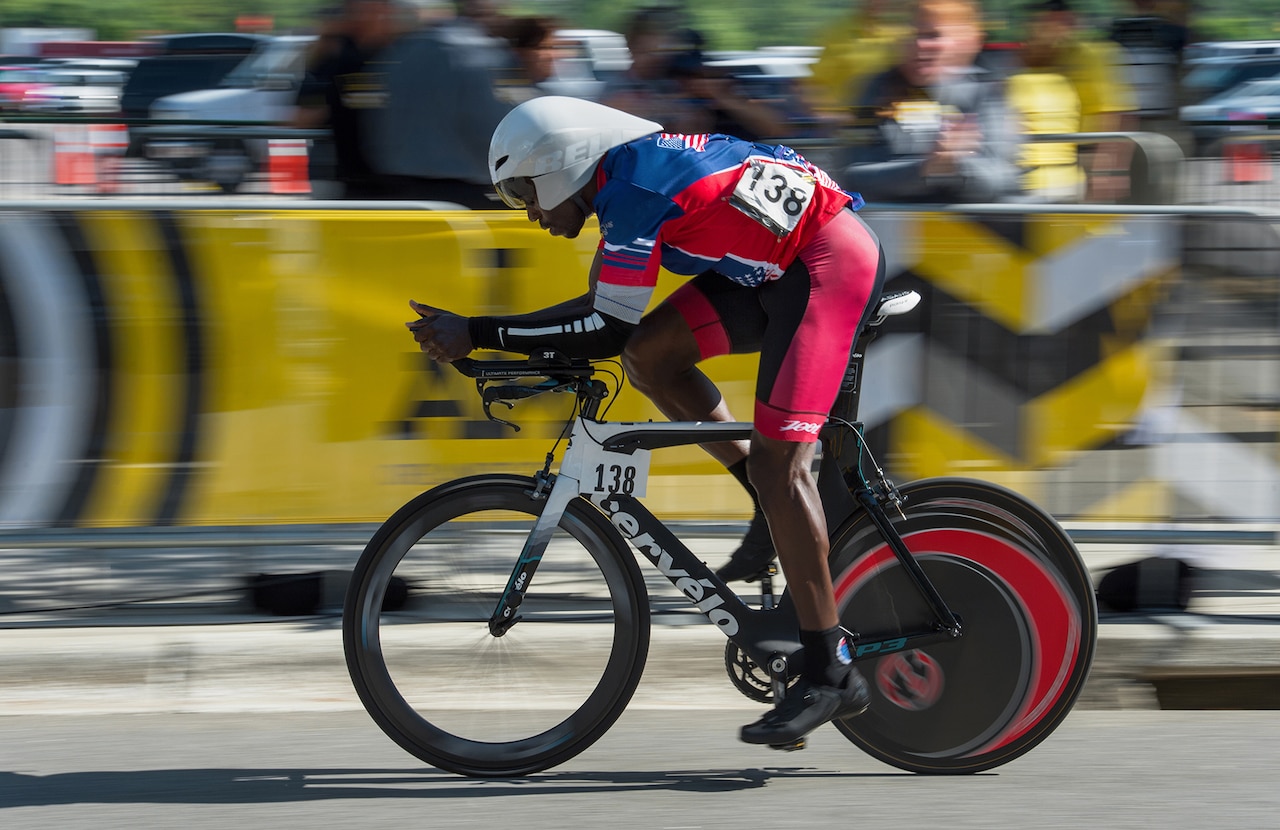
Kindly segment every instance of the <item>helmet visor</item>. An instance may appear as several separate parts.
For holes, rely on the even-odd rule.
[[[533,179],[529,177],[512,177],[500,181],[495,184],[495,188],[505,204],[514,209],[527,209],[530,204],[536,202],[537,194]]]

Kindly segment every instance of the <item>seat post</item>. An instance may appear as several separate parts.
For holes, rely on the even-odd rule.
[[[860,398],[862,373],[867,346],[875,339],[876,333],[872,325],[863,326],[855,341],[839,392],[831,410],[832,417],[855,425],[853,430],[840,423],[829,424],[822,434],[823,445],[818,478],[818,488],[828,528],[833,530],[841,525],[857,507],[844,476],[858,464],[860,437],[854,432],[862,428],[856,421]]]
[[[862,328],[854,344],[837,397],[831,409],[831,416],[853,423],[857,418],[860,402],[861,384],[867,347],[877,336],[876,329],[871,324]]]

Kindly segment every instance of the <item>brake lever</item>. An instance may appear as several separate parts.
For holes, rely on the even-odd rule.
[[[489,387],[485,379],[476,379],[477,390],[482,399],[482,408],[488,420],[510,427],[517,432],[521,431],[520,426],[514,423],[495,416],[491,411],[491,405],[495,401],[504,405],[510,410],[514,408],[514,404],[500,397],[498,393],[502,387]]]
[[[510,410],[514,408],[512,401],[532,397],[550,391],[562,388],[561,384],[528,386],[514,385],[502,385],[490,386],[486,380],[477,379],[477,390],[481,395],[484,413],[489,420],[511,427],[518,432],[522,430],[517,424],[498,418],[491,413],[491,405],[495,402],[505,405]]]

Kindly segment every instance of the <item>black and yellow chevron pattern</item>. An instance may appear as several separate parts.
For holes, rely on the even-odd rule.
[[[881,428],[880,444],[887,447],[894,470],[905,478],[949,474],[985,475],[998,478],[1062,465],[1079,454],[1106,445],[1131,428],[1152,380],[1156,343],[1148,336],[1152,314],[1178,265],[1179,254],[1170,225],[1155,217],[1076,215],[1027,215],[988,217],[950,213],[898,215],[878,229],[898,266],[889,285],[916,288],[925,298],[918,312],[886,324],[886,333],[922,335],[919,399]]]

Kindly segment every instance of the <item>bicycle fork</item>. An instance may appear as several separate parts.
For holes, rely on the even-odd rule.
[[[518,611],[549,542],[570,500],[578,495],[574,487],[556,486],[558,477],[544,470],[536,476],[537,484],[532,496],[536,499],[545,498],[547,503],[526,540],[503,593],[489,620],[488,626],[492,636],[500,637],[506,634],[519,619]],[[543,495],[543,490],[548,487],[550,492]]]

